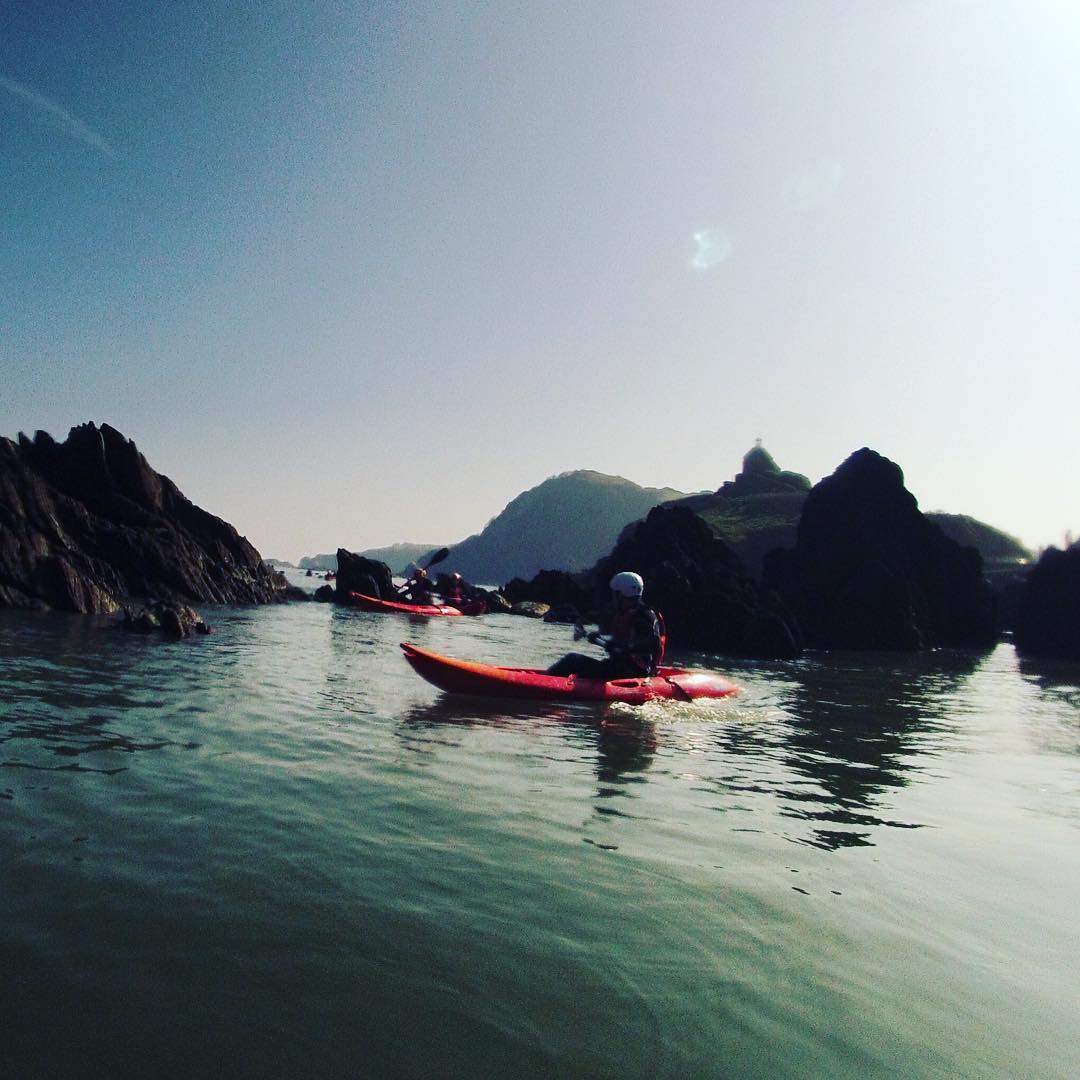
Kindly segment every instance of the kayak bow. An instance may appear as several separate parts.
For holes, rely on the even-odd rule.
[[[721,698],[737,692],[738,686],[722,676],[706,671],[664,667],[653,677],[609,680],[556,676],[539,669],[501,667],[451,658],[402,642],[401,646],[406,660],[421,677],[447,693],[553,701],[573,701],[618,702],[635,705],[656,699],[693,700],[699,698]]]

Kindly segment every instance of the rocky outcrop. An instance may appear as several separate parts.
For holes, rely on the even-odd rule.
[[[511,614],[524,617],[538,619],[542,619],[548,614],[551,609],[550,605],[537,601],[524,600],[513,604],[511,610]]]
[[[187,637],[194,633],[207,634],[213,632],[200,615],[187,605],[155,601],[137,611],[125,608],[124,617],[124,628],[137,633],[158,633],[165,638],[176,639]]]
[[[514,578],[503,587],[502,593],[511,604],[527,601],[535,601],[555,607],[567,607],[587,611],[594,606],[594,588],[591,573],[572,574],[556,570],[542,570],[531,579]],[[606,594],[600,598],[606,600]]]
[[[349,594],[354,592],[380,599],[395,600],[399,598],[394,587],[390,568],[386,563],[353,553],[343,548],[338,548],[336,557],[337,567],[334,598],[337,603],[348,605],[350,603]]]
[[[1080,543],[1065,550],[1048,548],[1030,572],[1019,602],[1014,638],[1017,651],[1024,657],[1034,658],[1038,657],[1080,659]]]
[[[473,595],[484,602],[487,614],[509,614],[512,610],[512,606],[509,600],[499,591],[474,588]]]
[[[915,498],[906,490],[899,466],[865,447],[852,455],[831,475],[815,486],[805,500],[794,549],[770,553],[764,563],[763,584],[775,590],[794,613],[809,648],[912,650],[930,647],[989,647],[997,636],[992,592],[983,577],[981,557],[974,548],[957,545],[919,511]]]
[[[781,469],[759,440],[743,457],[741,472],[713,493],[688,496],[667,505],[687,507],[700,515],[735,552],[750,574],[760,580],[765,557],[773,550],[793,548],[797,541],[797,529],[811,484],[805,475]],[[946,535],[964,546],[976,547],[983,559],[983,572],[998,597],[1000,615],[1016,608],[1011,596],[1025,577],[1032,554],[1017,539],[990,525],[964,515],[930,512],[924,516],[940,526]],[[1012,627],[1012,622],[1005,616],[1003,626]]]
[[[153,470],[133,443],[110,426],[90,423],[73,428],[63,444],[41,431],[34,438],[0,439],[0,606],[49,608],[86,613],[116,612],[131,598],[155,598],[179,602],[258,603],[288,599],[299,593],[290,589],[283,576],[264,565],[256,549],[228,523],[204,511],[186,499],[171,480]]]
[[[578,607],[582,618],[603,621],[609,600],[608,581],[617,570],[634,570],[646,580],[646,602],[664,615],[670,647],[716,651],[729,655],[762,658],[790,658],[800,653],[798,632],[791,617],[776,597],[762,592],[727,545],[717,538],[700,518],[685,508],[654,508],[646,519],[627,531],[612,552],[588,572],[576,576],[547,572],[528,582],[510,582],[503,591],[511,601],[543,601],[564,610],[568,604]]]

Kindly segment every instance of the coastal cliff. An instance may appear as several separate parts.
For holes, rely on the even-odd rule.
[[[257,550],[234,527],[191,503],[170,479],[154,471],[132,441],[107,424],[88,423],[73,428],[62,444],[41,430],[31,439],[21,433],[17,441],[0,438],[0,607],[47,608],[84,613],[113,613],[135,598],[158,598],[177,602],[262,603],[288,599],[291,594],[283,576],[265,567]]]

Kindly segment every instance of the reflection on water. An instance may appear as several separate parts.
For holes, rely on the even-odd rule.
[[[958,691],[979,665],[979,655],[943,651],[925,654],[857,657],[834,654],[823,663],[811,661],[794,669],[792,681],[778,699],[785,713],[784,760],[796,778],[812,781],[810,786],[791,785],[778,792],[786,804],[784,814],[795,819],[824,824],[813,829],[802,841],[826,849],[872,844],[872,826],[916,828],[920,825],[879,815],[893,790],[908,785],[949,741],[956,719],[954,710]]]
[[[1063,660],[1020,658],[1018,663],[1019,669],[1024,678],[1038,687],[1047,699],[1059,702],[1080,710],[1080,662]]]
[[[717,808],[740,806],[745,796],[774,799],[784,820],[806,823],[805,829],[787,833],[790,840],[826,851],[873,845],[875,828],[919,829],[922,822],[903,820],[889,812],[895,793],[932,768],[933,760],[956,740],[967,709],[965,686],[985,659],[982,654],[941,651],[923,654],[886,654],[878,656],[823,654],[775,668],[763,679],[748,668],[744,696],[723,702],[654,702],[638,708],[489,700],[439,694],[433,703],[412,706],[401,719],[405,730],[442,725],[499,728],[520,733],[540,724],[561,724],[573,729],[579,742],[584,734],[596,756],[597,799],[625,793],[625,783],[643,778],[659,751],[706,756],[715,768],[693,782],[717,797]]]
[[[587,745],[595,751],[597,780],[601,783],[600,797],[611,795],[602,785],[624,783],[626,774],[643,772],[649,767],[657,747],[656,725],[633,710],[574,703],[546,703],[538,701],[466,698],[440,693],[434,702],[424,705],[415,705],[402,716],[400,730],[405,740],[411,734],[445,726],[502,728],[519,734],[541,726],[560,725],[573,734],[579,745]]]
[[[173,747],[196,750],[198,743],[178,743],[171,740],[140,741],[105,727],[111,722],[109,717],[93,715],[81,720],[58,717],[51,719],[21,719],[17,709],[0,731],[0,744],[15,743],[19,740],[31,740],[36,746],[59,756],[72,758],[88,753],[115,751],[129,753]],[[0,762],[4,767],[40,769],[51,767],[28,762],[8,759]],[[50,766],[54,769],[83,770],[89,768],[78,763],[73,763],[66,766]],[[113,773],[122,771],[122,767],[111,769],[95,769],[91,771]]]
[[[118,620],[9,612],[0,614],[4,698],[0,706],[0,744],[5,748],[0,763],[6,769],[113,774],[123,772],[128,766],[104,764],[116,760],[112,755],[172,748],[195,749],[198,744],[157,737],[149,738],[124,730],[140,710],[153,709],[158,705],[143,679],[147,671],[175,668],[157,640],[136,637],[121,630]],[[75,760],[57,765],[55,757],[74,759],[90,754],[104,755],[93,764]]]
[[[614,784],[623,785],[630,779],[644,773],[652,765],[658,746],[658,737],[655,723],[645,719],[636,719],[632,716],[610,716],[599,727],[597,735],[598,764],[597,775],[601,785],[598,795],[604,797],[617,793],[604,786]]]

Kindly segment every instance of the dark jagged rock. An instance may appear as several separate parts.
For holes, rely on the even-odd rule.
[[[393,585],[390,567],[385,563],[350,552],[340,547],[337,552],[337,574],[335,580],[335,598],[338,603],[347,605],[350,603],[349,594],[355,592],[381,599],[393,600],[397,598],[397,592]]]
[[[124,627],[129,630],[142,633],[160,632],[165,637],[175,639],[185,638],[193,633],[208,634],[212,631],[199,614],[186,605],[156,601],[136,611],[125,608],[124,615]]]
[[[899,466],[865,447],[849,457],[832,475],[813,487],[805,502],[794,549],[772,553],[766,558],[762,583],[776,590],[796,616],[808,648],[912,650],[928,647],[989,647],[997,636],[992,592],[983,577],[981,559],[976,549],[957,545],[919,511],[915,498],[906,490]]]
[[[646,602],[663,614],[667,627],[669,645],[760,658],[789,658],[801,651],[794,621],[775,597],[762,592],[747,575],[737,557],[692,511],[683,508],[654,508],[645,520],[626,532],[613,551],[588,572],[574,576],[548,571],[527,582],[513,581],[503,589],[510,598],[526,598],[575,607],[590,618],[603,620],[609,602],[608,583],[615,571],[636,570],[646,581]]]
[[[576,624],[583,622],[583,615],[577,607],[567,604],[560,604],[550,607],[543,617],[545,622],[563,624]]]
[[[229,524],[192,504],[168,478],[155,472],[132,442],[110,426],[90,423],[73,428],[63,444],[41,431],[32,440],[21,434],[17,443],[0,438],[0,606],[45,607],[85,613],[115,613],[130,598],[154,598],[172,602],[261,603],[295,598],[300,592],[289,588],[284,575],[265,566],[255,548]]]
[[[733,549],[752,576],[760,579],[765,557],[773,550],[793,548],[797,541],[797,529],[811,484],[803,474],[781,470],[760,441],[743,457],[741,472],[714,493],[688,496],[667,505],[685,506],[704,518],[716,534]],[[1021,542],[994,527],[965,515],[930,512],[924,516],[939,525],[947,536],[964,546],[976,547],[983,559],[983,572],[998,597],[1004,627],[1012,627],[1007,613],[1016,607],[1011,597],[1023,581],[1032,555]]]
[[[484,600],[488,614],[499,614],[510,613],[513,604],[499,591],[475,588],[475,597]]]
[[[964,546],[975,547],[983,559],[983,574],[995,595],[1000,632],[1015,629],[1018,608],[1034,558],[1033,553],[1017,539],[1001,530],[968,516],[941,512],[929,512],[925,516],[940,527],[946,536]]]
[[[1018,606],[1014,638],[1017,650],[1024,657],[1035,657],[1080,659],[1080,544],[1075,544],[1064,551],[1056,548],[1047,548],[1030,572]]]
[[[558,570],[542,570],[529,581],[515,577],[503,587],[502,593],[512,604],[524,601],[538,601],[556,607],[568,606],[586,610],[592,603],[592,583],[588,573],[574,575]]]

